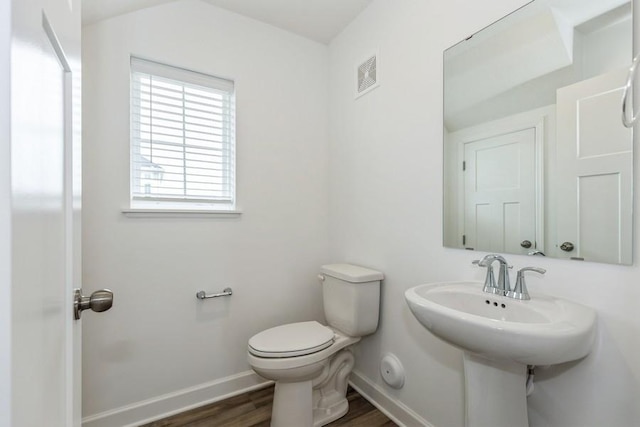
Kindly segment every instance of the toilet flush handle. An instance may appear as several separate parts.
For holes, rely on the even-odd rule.
[[[321,284],[325,281],[325,275],[323,274],[318,274],[318,279]]]

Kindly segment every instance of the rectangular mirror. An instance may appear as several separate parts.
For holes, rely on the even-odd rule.
[[[568,259],[621,264],[632,264],[633,130],[624,127],[621,118],[621,99],[632,57],[633,22],[631,2],[622,0],[536,0],[444,51],[444,246],[487,252],[542,255]]]

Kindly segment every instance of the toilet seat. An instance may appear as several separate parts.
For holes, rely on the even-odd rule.
[[[288,324],[271,328],[257,334],[250,339],[248,349],[250,353],[256,356],[266,358],[284,358],[308,355],[321,351],[331,346],[334,341],[334,331],[327,327],[315,321],[308,321]]]

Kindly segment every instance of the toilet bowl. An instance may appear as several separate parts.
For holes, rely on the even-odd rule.
[[[294,426],[322,426],[343,416],[349,410],[346,395],[348,377],[353,368],[354,358],[349,348],[353,344],[359,341],[360,337],[349,337],[331,328],[314,321],[284,325],[269,329],[255,336],[250,340],[248,360],[254,371],[264,378],[275,381],[276,385],[272,414],[272,427]],[[271,341],[270,346],[260,345],[267,343],[266,337],[273,338],[279,335],[280,348]]]
[[[380,272],[348,264],[334,264],[322,266],[320,278],[323,283],[323,301],[328,327],[316,321],[299,322],[274,327],[254,335],[248,342],[248,362],[256,373],[275,382],[275,388],[271,422],[271,427],[317,427],[325,425],[343,416],[349,410],[346,395],[349,376],[356,361],[350,348],[363,337],[376,331],[378,322],[380,285],[383,276]]]

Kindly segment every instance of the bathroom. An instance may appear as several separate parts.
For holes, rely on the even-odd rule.
[[[114,291],[114,306],[104,314],[87,313],[82,316],[82,416],[85,427],[132,425],[172,411],[261,385],[246,360],[248,338],[269,327],[307,320],[323,321],[322,290],[317,278],[322,265],[346,261],[383,272],[378,330],[357,344],[351,382],[403,426],[457,427],[465,425],[463,353],[430,333],[414,318],[405,301],[404,291],[421,283],[484,279],[484,272],[472,263],[479,253],[443,247],[443,51],[527,3],[514,0],[461,1],[361,0],[359,12],[330,39],[314,40],[304,32],[308,12],[299,10],[287,15],[294,22],[288,31],[201,0],[142,2],[140,9],[88,19],[82,27],[82,282],[85,295],[105,287]],[[236,86],[237,213],[222,215],[137,215],[129,213],[129,55],[234,79]],[[580,361],[537,371],[534,393],[527,399],[531,427],[640,426],[640,315],[640,271],[635,254],[630,266],[505,254],[516,270],[529,265],[546,268],[546,275],[528,279],[529,291],[565,298],[596,309],[598,334],[590,355]],[[354,68],[375,53],[379,60],[379,86],[358,98],[354,93]],[[380,374],[380,359],[390,352],[399,358],[407,376],[401,389],[387,387]],[[231,286],[234,295],[199,302],[196,291],[215,292]],[[2,347],[12,345],[2,320]],[[296,12],[302,23],[294,33]],[[0,415],[0,427],[12,425]],[[0,380],[9,375],[2,364]],[[3,283],[0,300],[7,300]]]

